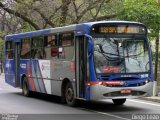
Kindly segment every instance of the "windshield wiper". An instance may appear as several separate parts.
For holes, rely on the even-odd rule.
[[[111,57],[104,54],[108,54],[107,53],[103,53],[99,51],[95,50],[96,52],[101,53],[101,54],[106,60],[111,61],[119,61],[120,59],[119,55],[118,57]],[[112,53],[108,53],[110,55],[114,55]]]
[[[128,58],[133,56],[137,57],[135,56],[140,56],[142,54],[140,53],[138,54],[132,55],[128,55],[128,54],[125,56],[123,57],[127,58],[128,56]]]
[[[96,44],[97,47],[98,45],[98,50],[94,50],[97,51],[100,53],[111,55],[118,56],[119,58],[120,55],[115,54],[106,52],[104,51],[101,44]],[[108,55],[108,57],[109,57],[109,56]]]

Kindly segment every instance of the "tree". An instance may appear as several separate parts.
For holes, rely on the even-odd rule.
[[[151,33],[149,34],[153,37],[155,37],[155,59],[154,80],[156,81],[158,80],[158,76],[157,74],[158,70],[158,66],[159,50],[159,44],[160,26],[160,3],[157,3],[156,0],[123,0],[123,9],[122,7],[120,14],[119,12],[118,18],[122,20],[126,20],[142,22],[142,23],[146,24]]]
[[[152,0],[123,0],[123,5],[121,11],[119,13],[118,18],[124,20],[136,21],[141,22],[147,25],[147,26],[151,31],[152,33],[156,33],[159,25],[160,25],[160,13],[159,8],[160,10],[160,6],[159,3],[158,5],[156,1]]]
[[[0,6],[1,10],[8,12],[11,15],[13,15],[19,19],[23,20],[25,22],[25,25],[30,26],[29,28],[37,30],[45,28],[60,26],[88,21],[98,20],[111,18],[115,16],[114,14],[110,14],[106,15],[99,14],[101,10],[101,8],[105,7],[104,5],[111,2],[113,0],[27,0],[23,1],[19,0],[13,0],[8,3],[3,0],[0,1]],[[21,24],[22,27],[24,24]]]

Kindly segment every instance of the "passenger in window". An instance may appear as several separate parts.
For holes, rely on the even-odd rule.
[[[47,45],[47,47],[50,47],[51,45],[51,40],[52,42],[51,36],[48,36]]]
[[[48,42],[47,40],[48,44],[48,47],[52,46],[56,46],[57,44],[56,45],[56,41],[55,37],[51,36],[48,36]]]

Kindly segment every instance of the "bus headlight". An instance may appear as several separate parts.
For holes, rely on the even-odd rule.
[[[99,85],[103,85],[103,82],[98,82]]]

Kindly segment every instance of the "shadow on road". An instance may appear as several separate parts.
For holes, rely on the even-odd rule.
[[[93,111],[109,112],[115,113],[118,112],[122,111],[121,112],[121,113],[134,112],[143,111],[143,110],[142,106],[141,108],[133,105],[126,105],[126,104],[119,106],[113,104],[112,102],[108,101],[103,102],[101,101],[98,102],[92,101],[89,102],[87,101],[78,100],[77,103],[77,104],[76,108],[85,109],[83,110],[87,109]],[[52,95],[49,95],[40,93],[32,93],[31,97],[30,98],[36,99],[44,101],[49,102],[56,104],[59,104],[67,106],[66,104],[62,104],[61,101],[61,97],[56,96]],[[15,93],[13,94],[20,96],[24,96],[19,92]]]
[[[42,100],[47,102],[51,102],[59,104],[61,104],[61,98],[57,96],[45,94],[41,93],[31,92],[31,96],[27,98],[30,98]],[[26,96],[23,96],[21,92],[16,92],[13,94],[17,95],[25,97]]]
[[[107,112],[114,112],[112,113],[117,112],[122,112],[126,113],[129,112],[142,111],[143,109],[144,108],[139,108],[132,106],[125,105],[125,104],[120,106],[116,105],[115,105],[111,102],[105,101],[107,102],[97,102],[93,101],[91,102],[81,101],[79,104],[80,107],[83,108],[92,110],[96,111]]]

